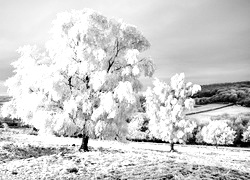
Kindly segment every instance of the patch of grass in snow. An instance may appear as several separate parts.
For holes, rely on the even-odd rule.
[[[35,146],[28,144],[29,145],[21,144],[14,144],[13,142],[11,143],[4,143],[4,144],[0,146],[0,162],[5,162],[14,160],[32,158],[30,157],[36,158],[38,157],[50,155],[57,154],[61,152],[67,152],[70,150],[66,147],[59,147],[61,148],[49,147]]]

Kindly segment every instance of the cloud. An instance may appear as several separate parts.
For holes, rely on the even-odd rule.
[[[168,79],[171,74],[183,72],[194,81],[198,81],[202,84],[217,82],[223,82],[249,80],[249,73],[246,67],[250,68],[250,50],[250,24],[248,23],[250,15],[250,3],[246,1],[239,3],[235,1],[202,1],[203,3],[198,4],[195,6],[183,8],[181,12],[176,16],[176,20],[171,23],[162,24],[161,29],[157,34],[155,45],[151,51],[155,58],[154,57],[158,70],[156,74],[162,78]]]

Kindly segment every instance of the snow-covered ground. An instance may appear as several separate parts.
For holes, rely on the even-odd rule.
[[[0,179],[7,180],[18,179],[206,179],[250,179],[250,149],[244,148],[237,148],[221,147],[217,148],[209,146],[175,145],[177,152],[173,153],[169,153],[169,144],[142,143],[134,142],[127,142],[123,143],[119,142],[109,141],[90,140],[89,145],[91,151],[83,153],[78,151],[82,139],[47,136],[39,136],[29,135],[23,130],[7,130],[0,129]]]
[[[225,114],[234,115],[238,115],[241,113],[250,113],[250,109],[249,107],[245,107],[233,105],[233,106],[226,107],[224,108],[211,111],[195,114],[189,115],[188,118],[195,119],[196,119],[203,122],[208,122],[210,121],[212,116],[216,116]],[[194,109],[191,111],[189,112],[197,112],[211,109],[218,108],[226,105],[220,104],[211,104],[207,105],[204,105]]]

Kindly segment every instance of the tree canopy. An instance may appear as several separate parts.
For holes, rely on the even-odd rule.
[[[34,46],[26,46],[19,48],[20,58],[12,64],[15,70],[15,75],[6,81],[9,95],[13,97],[11,101],[5,104],[2,111],[5,116],[9,114],[13,117],[17,117],[43,131],[54,133],[61,135],[70,135],[85,127],[84,131],[95,136],[110,137],[122,137],[126,130],[126,119],[134,110],[138,101],[136,93],[141,89],[142,85],[138,79],[141,75],[148,76],[152,76],[154,72],[154,66],[151,58],[141,57],[140,53],[146,50],[150,47],[149,42],[135,26],[127,24],[120,20],[113,19],[106,17],[99,13],[89,9],[77,11],[75,10],[59,14],[53,24],[52,28],[50,33],[51,37],[42,50]]]
[[[177,74],[171,78],[170,85],[157,79],[154,82],[154,87],[153,89],[149,87],[146,92],[146,112],[150,118],[149,125],[149,130],[157,139],[161,139],[165,141],[169,141],[170,143],[183,142],[184,135],[192,132],[196,124],[192,122],[185,118],[184,110],[193,108],[195,103],[191,96],[198,92],[202,88],[198,85],[190,83],[192,82],[185,83],[185,77],[184,73],[180,73],[182,74]],[[172,146],[170,150],[174,150]]]

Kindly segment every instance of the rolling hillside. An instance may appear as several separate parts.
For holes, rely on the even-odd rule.
[[[10,101],[11,97],[7,96],[0,96],[0,106],[4,104],[3,103]]]
[[[215,103],[231,103],[243,106],[250,107],[250,81],[246,81],[242,82],[228,83],[214,84],[206,85],[202,85],[202,90],[197,94],[194,97],[196,101],[196,104],[201,105]]]

